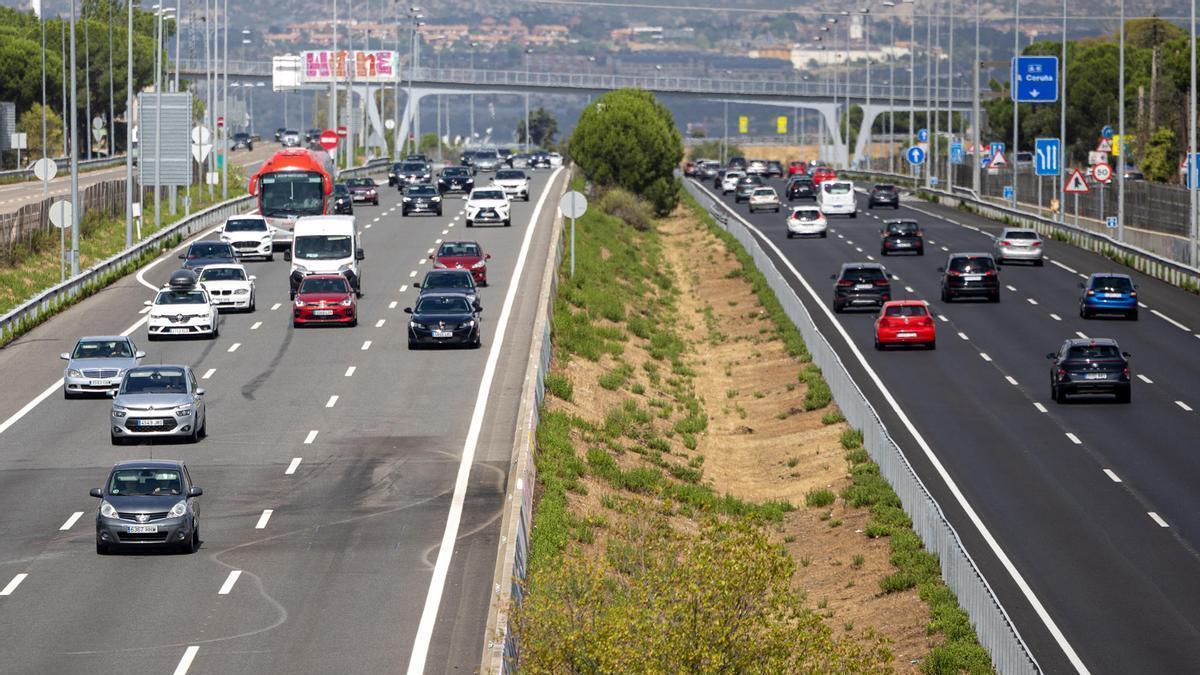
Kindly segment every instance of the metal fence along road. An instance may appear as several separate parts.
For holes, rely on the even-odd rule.
[[[685,181],[688,189],[749,252],[790,319],[800,331],[815,362],[821,369],[839,407],[850,425],[861,430],[865,447],[899,497],[925,547],[938,557],[943,578],[969,616],[981,643],[990,652],[996,671],[1005,674],[1040,673],[1040,668],[1009,616],[940,507],[928,490],[837,352],[817,327],[808,309],[777,264],[739,217],[723,203],[715,200],[691,181]]]
[[[49,232],[55,229],[49,219],[50,206],[58,201],[63,200],[63,196],[55,196],[24,205],[14,212],[0,214],[0,251],[7,251],[24,243],[28,244],[37,232]],[[94,184],[81,190],[82,213],[97,212],[112,214],[123,212],[125,207],[125,181],[121,178]]]
[[[125,154],[120,154],[112,157],[98,158],[90,160],[82,160],[78,162],[79,167],[92,169],[123,164],[125,160]],[[12,178],[23,178],[31,181],[36,180],[32,168],[19,169],[0,171],[0,180]],[[64,175],[69,169],[69,157],[53,158],[59,169],[59,174]]]

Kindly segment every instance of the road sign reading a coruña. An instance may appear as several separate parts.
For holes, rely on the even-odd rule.
[[[1020,56],[1012,59],[1012,80],[1011,95],[1013,100],[1019,103],[1055,102],[1058,98],[1058,57],[1050,56]]]
[[[1058,138],[1040,138],[1035,140],[1035,174],[1041,176],[1058,175],[1061,169],[1060,158],[1060,151],[1061,145]]]

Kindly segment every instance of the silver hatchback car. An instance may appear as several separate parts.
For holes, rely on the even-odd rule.
[[[995,239],[994,248],[994,258],[998,264],[1014,261],[1024,261],[1031,262],[1036,266],[1043,266],[1043,241],[1039,233],[1032,229],[1009,227],[1005,227]]]
[[[141,438],[159,438],[164,437],[183,438],[192,443],[207,435],[204,389],[198,388],[194,372],[186,365],[138,366],[126,371],[119,388],[115,390],[111,412],[111,441],[114,446]]]
[[[98,394],[109,395],[113,389],[119,386],[125,371],[138,365],[139,361],[145,357],[145,352],[137,350],[133,342],[126,336],[87,336],[79,339],[71,352],[61,353],[60,358],[68,362],[64,372],[63,398],[69,399],[88,394]]]

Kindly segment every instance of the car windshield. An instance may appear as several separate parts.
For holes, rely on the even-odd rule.
[[[468,289],[475,287],[474,286],[470,271],[447,271],[443,272],[432,272],[427,274],[421,286],[422,289],[445,288]]]
[[[520,180],[526,177],[523,171],[505,170],[496,172],[495,179],[500,180]]]
[[[754,196],[763,197],[767,197],[775,195],[773,188],[759,188],[754,191]]]
[[[798,209],[793,212],[793,218],[800,220],[816,220],[820,219],[821,215],[820,211],[816,209]]]
[[[335,259],[350,258],[352,251],[352,243],[350,235],[308,235],[295,238],[293,246],[295,259]]]
[[[963,273],[979,273],[988,271],[994,269],[994,264],[991,258],[973,258],[962,257],[951,260],[950,267],[951,270]]]
[[[425,165],[420,162],[405,162],[401,167],[401,171],[408,172],[425,172]]]
[[[466,177],[470,175],[469,169],[462,167],[450,167],[443,169],[442,176],[447,177]]]
[[[199,258],[233,258],[233,253],[232,249],[228,244],[220,243],[199,242],[194,244],[189,248],[188,257],[192,259]]]
[[[303,280],[298,290],[298,294],[326,294],[349,293],[349,288],[347,280],[341,277],[331,278],[307,278]]]
[[[1114,345],[1081,345],[1069,347],[1067,357],[1069,359],[1101,359],[1120,358],[1119,348]]]
[[[438,257],[481,257],[482,253],[478,244],[472,243],[445,243],[440,248],[438,252]]]
[[[1005,239],[1035,240],[1039,238],[1039,236],[1035,231],[1027,230],[1010,230],[1005,233],[1003,237]]]
[[[425,296],[418,303],[414,313],[423,314],[461,314],[470,313],[471,309],[468,300],[461,296]]]
[[[505,200],[505,195],[503,191],[497,190],[482,190],[474,193],[472,197],[473,200]]]
[[[88,340],[79,342],[72,353],[72,359],[109,358],[131,358],[133,354],[130,344],[125,340]]]
[[[880,268],[851,268],[843,271],[842,275],[842,279],[851,281],[857,283],[872,283],[878,280],[886,280],[886,277]]]
[[[492,151],[479,151],[474,153],[474,158],[477,160],[493,160],[497,159],[497,154]]]
[[[174,469],[152,468],[132,468],[115,470],[111,475],[107,492],[112,495],[133,496],[169,496],[182,494],[182,482],[180,472]]]
[[[927,315],[927,311],[925,307],[920,305],[895,305],[886,307],[885,311],[885,315],[889,317],[903,317],[907,316],[916,317],[922,317]]]
[[[250,140],[250,135],[246,133],[238,133],[234,135],[234,140]]]
[[[1128,292],[1134,290],[1130,279],[1125,277],[1105,276],[1099,276],[1093,278],[1091,287],[1096,290],[1108,292]]]
[[[893,192],[897,189],[894,185],[884,184],[879,184],[874,186],[874,190],[882,192]]]
[[[917,234],[919,228],[917,223],[913,222],[902,222],[898,223],[891,223],[887,225],[887,233],[893,235],[913,235]]]
[[[852,184],[844,182],[827,182],[822,186],[826,194],[837,195],[844,195],[852,193]]]
[[[325,203],[325,195],[323,187],[325,178],[318,172],[280,171],[261,177],[260,182],[260,198],[261,214],[266,217],[277,217],[291,215],[317,215],[322,213]]]
[[[346,184],[351,187],[375,187],[376,185],[373,179],[367,178],[352,178],[347,181]]]
[[[406,190],[406,194],[410,196],[432,196],[438,194],[437,189],[432,186],[426,185],[421,185],[417,186],[412,186]]]
[[[127,372],[120,389],[120,394],[179,394],[188,393],[187,380],[183,368],[173,367],[162,367],[158,368],[133,369]]]
[[[242,281],[246,280],[246,274],[244,269],[234,268],[217,268],[209,267],[204,270],[200,277],[200,281]]]
[[[167,290],[159,293],[155,302],[159,305],[207,304],[207,300],[203,291],[197,290]]]
[[[748,175],[740,178],[740,185],[744,187],[747,186],[761,185],[763,182],[759,176],[755,175]]]
[[[341,196],[347,195],[349,191],[347,185],[340,183],[334,185],[334,194]]]
[[[227,221],[224,228],[224,232],[266,232],[268,227],[265,221],[257,219],[236,219]]]
[[[727,171],[725,174],[725,180],[736,180],[740,179],[745,175],[740,172],[736,171]]]

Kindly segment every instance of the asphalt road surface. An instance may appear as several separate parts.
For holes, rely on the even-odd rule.
[[[418,640],[429,645],[425,672],[472,672],[479,665],[520,388],[524,375],[540,281],[563,172],[537,173],[531,202],[513,204],[512,227],[463,228],[461,198],[449,198],[444,217],[400,217],[397,191],[383,188],[381,207],[357,206],[366,254],[358,328],[292,329],[285,261],[245,263],[257,280],[257,313],[223,315],[220,339],[147,342],[141,305],[177,266],[173,255],[84,301],[0,352],[0,576],[0,634],[5,638],[0,673],[376,673],[405,671]],[[195,445],[162,443],[112,448],[107,434],[108,399],[65,401],[56,383],[64,366],[57,356],[83,334],[130,333],[151,363],[190,363],[207,391],[209,437]],[[194,555],[139,553],[98,556],[94,551],[95,499],[88,496],[118,459],[182,458],[205,493],[201,499],[202,548]],[[477,239],[491,255],[488,287],[483,289],[483,349],[407,351],[405,308],[417,297],[412,285],[430,268],[426,257],[440,240]],[[478,398],[481,423],[461,500],[461,520],[431,631],[418,636],[418,625],[426,604]],[[507,321],[503,342],[495,340],[504,314]]]
[[[1145,673],[1195,672],[1200,661],[1200,490],[1200,298],[1135,272],[1141,302],[1140,321],[1079,318],[1079,283],[1092,271],[1130,272],[1096,255],[1047,239],[1045,267],[1005,264],[1000,274],[1003,298],[998,305],[980,301],[940,302],[940,273],[949,252],[989,251],[1001,224],[949,208],[907,199],[900,209],[868,210],[862,194],[857,218],[831,217],[828,239],[786,238],[786,211],[750,215],[744,204],[734,209],[762,232],[759,239],[801,297],[952,522],[1046,672]],[[893,298],[926,299],[937,318],[937,351],[876,351],[872,348],[874,312],[829,315],[833,282],[828,279],[845,261],[880,261],[900,279],[892,282]],[[1066,339],[1079,336],[1113,337],[1132,355],[1133,395],[1129,406],[1105,400],[1076,400],[1060,405],[1050,400],[1048,354]],[[882,220],[895,217],[916,218],[926,232],[925,256],[879,255]],[[1008,571],[940,477],[901,416],[906,416],[942,463],[1018,575]],[[869,376],[868,365],[900,405],[894,410]],[[782,195],[782,181],[771,181]]]

